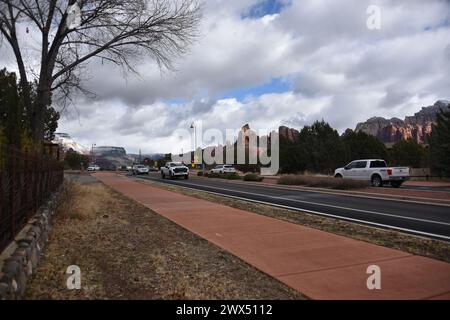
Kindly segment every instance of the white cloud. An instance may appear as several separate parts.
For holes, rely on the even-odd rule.
[[[86,145],[92,143],[125,146],[129,151],[160,152],[170,151],[177,139],[173,133],[177,128],[187,128],[193,120],[202,120],[206,127],[216,127],[221,130],[239,127],[248,122],[255,128],[275,129],[282,123],[298,127],[318,119],[324,119],[341,131],[372,116],[396,116],[402,118],[439,99],[449,99],[450,75],[450,2],[446,0],[292,0],[280,13],[256,19],[242,19],[242,15],[258,0],[207,0],[199,38],[188,54],[176,63],[177,71],[160,73],[150,58],[137,63],[140,77],[130,75],[125,80],[121,72],[105,62],[93,61],[89,66],[91,71],[85,86],[98,94],[96,102],[81,98],[77,100],[77,113],[73,110],[64,116],[59,130],[66,131]],[[291,89],[286,92],[249,97],[243,101],[222,98],[224,94],[234,90],[253,87],[270,82],[274,77],[289,81]],[[380,6],[382,15],[382,29],[375,31],[367,30],[367,7],[372,4]],[[2,59],[5,64],[11,65],[11,57]],[[183,142],[183,148],[189,148],[189,142]],[[169,103],[177,99],[182,103]]]

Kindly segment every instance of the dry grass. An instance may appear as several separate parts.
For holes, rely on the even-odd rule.
[[[278,208],[267,205],[258,204],[250,202],[232,199],[178,186],[163,184],[146,180],[137,180],[142,183],[146,183],[156,187],[176,192],[236,208],[279,219],[344,236],[355,239],[407,252],[448,262],[450,262],[450,244],[446,242],[442,241],[419,237],[391,230],[377,228],[330,218],[321,217],[316,215]]]
[[[326,188],[342,190],[359,189],[365,188],[369,187],[369,183],[370,182],[330,177],[322,177],[303,175],[284,175],[278,179],[277,183],[283,185],[299,185],[309,187]]]
[[[206,175],[206,174],[204,175],[208,177],[209,178],[215,178],[231,180],[242,180],[242,177],[237,173],[211,173],[211,172]]]
[[[54,218],[54,227],[44,257],[28,285],[26,295],[27,299],[301,299],[305,297],[233,256],[137,203],[123,196],[100,183],[83,184],[76,182],[66,184],[63,200]],[[79,265],[82,273],[82,289],[69,291],[65,286],[66,276],[65,271],[69,265]]]
[[[264,180],[264,177],[258,175],[253,173],[248,173],[250,174],[246,174],[243,178],[244,181],[261,182]]]

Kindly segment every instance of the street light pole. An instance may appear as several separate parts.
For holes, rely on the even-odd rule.
[[[189,127],[194,130],[194,163],[195,167],[197,165],[196,161],[197,145],[196,128],[195,122],[192,122],[191,126]]]
[[[95,165],[95,159],[94,152],[93,150],[95,146],[96,148],[96,144],[94,144],[96,143],[92,144],[91,149],[91,158],[94,165]]]

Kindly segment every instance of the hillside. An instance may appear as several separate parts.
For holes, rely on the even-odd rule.
[[[355,130],[357,132],[361,131],[371,135],[375,136],[383,142],[387,144],[391,144],[403,139],[413,139],[420,143],[428,143],[433,124],[435,124],[437,115],[441,111],[450,108],[450,101],[440,100],[435,103],[434,105],[423,108],[412,116],[406,116],[404,120],[397,118],[386,119],[382,117],[375,117],[371,118],[365,122],[358,123]]]

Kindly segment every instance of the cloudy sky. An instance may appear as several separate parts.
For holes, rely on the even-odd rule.
[[[192,143],[188,140],[181,141],[176,129],[187,128],[194,121],[205,128],[236,129],[248,122],[252,128],[270,130],[284,124],[299,129],[304,125],[323,118],[341,132],[372,116],[401,117],[411,114],[439,99],[450,99],[450,0],[204,0],[204,16],[199,29],[199,37],[187,55],[176,61],[176,71],[159,71],[151,59],[145,59],[138,64],[139,76],[129,75],[125,78],[121,71],[107,64],[90,63],[85,86],[98,95],[95,99],[78,96],[73,107],[64,111],[58,131],[68,133],[86,147],[92,144],[122,146],[129,152],[170,152],[189,149]],[[371,4],[381,8],[381,29],[370,30],[367,25],[368,16],[367,9]],[[1,62],[14,69],[13,59],[5,53]]]

